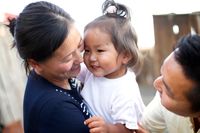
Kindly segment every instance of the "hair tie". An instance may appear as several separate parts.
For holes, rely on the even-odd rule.
[[[121,17],[127,18],[127,13],[123,10],[117,10],[117,15]]]
[[[117,7],[115,6],[109,6],[106,11],[108,13],[116,13],[117,11]]]
[[[105,15],[108,15],[114,17],[115,17],[126,18],[124,19],[128,18],[128,13],[127,8],[123,5],[116,3],[112,0],[106,0],[103,5],[102,7],[103,11],[104,16]]]

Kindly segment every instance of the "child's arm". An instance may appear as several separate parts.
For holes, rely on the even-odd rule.
[[[134,130],[130,130],[127,128],[122,124],[112,124],[106,123],[102,117],[94,116],[88,119],[84,122],[90,129],[90,133],[132,133],[133,131]]]

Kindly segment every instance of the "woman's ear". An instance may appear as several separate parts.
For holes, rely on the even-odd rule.
[[[40,73],[41,69],[42,71],[41,67],[40,63],[39,63],[33,59],[28,59],[28,62],[33,69],[37,72]]]

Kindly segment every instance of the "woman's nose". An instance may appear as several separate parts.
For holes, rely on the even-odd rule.
[[[162,77],[160,76],[157,78],[156,78],[153,84],[156,90],[160,92],[162,92]]]

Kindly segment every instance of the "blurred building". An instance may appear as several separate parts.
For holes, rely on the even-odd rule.
[[[142,50],[141,52],[143,53],[144,59],[144,64],[141,73],[137,78],[140,86],[141,86],[141,90],[143,93],[142,94],[144,98],[147,97],[152,97],[148,95],[154,94],[151,91],[147,89],[153,89],[153,83],[154,79],[160,75],[160,68],[165,58],[171,53],[175,46],[178,40],[183,36],[189,34],[200,34],[200,12],[194,12],[196,13],[186,14],[169,14],[157,15],[153,15],[154,29],[155,46],[151,49]],[[146,88],[146,91],[142,90],[144,88]]]

